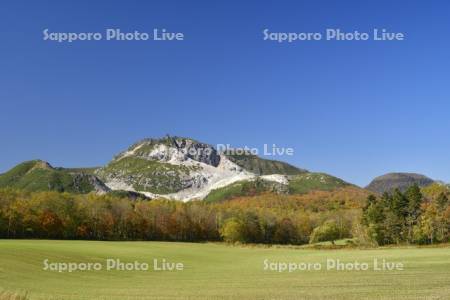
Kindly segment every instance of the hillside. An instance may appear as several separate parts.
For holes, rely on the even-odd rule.
[[[266,180],[259,178],[253,180],[249,180],[239,181],[221,188],[215,189],[210,192],[203,201],[210,202],[219,202],[224,200],[228,200],[240,197],[247,196],[256,196],[268,192],[276,193],[280,194],[284,194],[288,192],[288,186],[285,184],[279,182]]]
[[[365,188],[371,191],[378,193],[391,192],[395,189],[399,189],[400,191],[404,191],[410,186],[416,184],[420,187],[424,187],[434,183],[435,181],[423,175],[414,173],[390,173],[377,177]]]
[[[27,191],[53,191],[75,193],[86,193],[93,192],[103,193],[108,191],[108,188],[95,176],[91,174],[92,170],[85,171],[82,169],[72,170],[74,169],[53,168],[49,163],[41,160],[32,160],[20,164],[7,172],[0,175],[0,188],[10,187]]]
[[[296,167],[284,162],[273,160],[263,159],[255,155],[249,153],[239,154],[234,154],[229,152],[224,154],[233,162],[239,166],[257,175],[269,175],[274,174],[293,175],[306,173],[307,171]]]
[[[317,190],[322,191],[330,191],[339,188],[348,186],[352,185],[334,176],[322,173],[304,173],[306,174],[297,175],[290,178],[289,183],[289,194],[302,194],[307,193],[311,191]]]
[[[233,199],[236,198],[254,196],[269,192],[278,194],[295,195],[299,195],[306,194],[313,191],[332,191],[340,188],[353,186],[352,185],[338,178],[322,173],[308,173],[310,172],[298,175],[288,176],[284,176],[284,181],[279,177],[277,181],[273,174],[272,176],[260,176],[255,180],[251,180],[241,181],[212,191],[204,200],[208,202],[214,202]]]

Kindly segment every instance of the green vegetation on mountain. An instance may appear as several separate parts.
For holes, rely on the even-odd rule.
[[[75,173],[73,169],[54,168],[46,162],[39,160],[35,160],[22,163],[5,173],[0,175],[0,188],[8,187],[28,191],[53,191],[75,193],[88,193],[100,189],[106,189],[100,181],[91,174],[82,172],[80,168]]]
[[[238,165],[243,168],[249,171],[258,175],[268,175],[275,174],[292,175],[301,174],[306,172],[306,170],[300,169],[287,163],[279,161],[273,160],[264,159],[257,156],[249,153],[240,154],[232,153],[238,151],[230,151],[225,154],[230,160]]]
[[[253,180],[239,181],[221,188],[216,189],[210,192],[204,200],[208,202],[217,202],[241,197],[254,196],[267,192],[271,192],[281,194],[289,194],[293,195],[304,194],[314,191],[332,191],[344,187],[351,186],[350,184],[338,178],[322,173],[305,173],[300,175],[288,176],[288,183],[287,185],[280,183],[261,179]]]
[[[296,175],[290,178],[289,183],[289,194],[302,194],[310,192],[315,190],[328,191],[347,186],[351,185],[350,184],[338,178],[322,173],[306,173],[304,174]]]
[[[233,183],[224,187],[212,190],[207,196],[204,200],[206,202],[216,202],[230,199],[244,195],[245,186],[251,186],[253,182],[249,181],[240,181]]]
[[[160,194],[174,193],[186,188],[183,181],[184,178],[188,178],[191,171],[195,167],[189,167],[182,165],[175,165],[167,163],[130,156],[114,160],[105,167],[95,173],[102,179],[107,182],[117,180],[122,182],[134,188],[135,190]]]
[[[89,168],[54,168],[58,170],[63,170],[67,172],[74,173],[81,173],[85,174],[94,175],[96,170],[100,169],[98,168],[100,167],[93,167]]]
[[[209,202],[217,202],[225,200],[229,200],[234,198],[246,196],[255,196],[265,192],[273,192],[278,193],[283,192],[287,192],[286,186],[276,182],[259,179],[254,180],[249,180],[239,181],[218,189],[212,190],[204,200],[204,201]]]

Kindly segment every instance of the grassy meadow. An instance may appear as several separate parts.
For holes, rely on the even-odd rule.
[[[330,250],[300,249],[285,247],[266,247],[234,246],[209,243],[203,244],[156,242],[116,242],[25,240],[0,240],[0,299],[15,299],[7,294],[26,295],[26,299],[450,299],[450,247],[424,248],[384,248],[369,250],[347,249]],[[43,270],[45,258],[52,262],[100,262],[103,266],[106,258],[119,259],[124,262],[144,262],[150,264],[150,271],[106,271],[105,267],[99,271],[77,271],[72,273]],[[344,262],[367,262],[371,267],[374,257],[392,262],[402,262],[405,270],[387,271],[346,271],[326,270],[326,259],[340,260]],[[319,263],[323,265],[323,270],[280,272],[264,270],[265,259],[271,262],[290,262]],[[184,263],[184,271],[153,271],[153,259]]]

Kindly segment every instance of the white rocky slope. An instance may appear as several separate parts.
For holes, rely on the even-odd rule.
[[[202,199],[208,195],[212,190],[223,187],[242,180],[255,180],[258,176],[244,169],[228,159],[225,155],[217,153],[215,149],[208,145],[199,143],[189,139],[175,138],[164,142],[160,142],[153,140],[146,140],[133,146],[115,158],[114,162],[117,162],[125,158],[134,157],[141,159],[158,162],[175,166],[181,166],[189,168],[189,175],[182,175],[181,180],[185,183],[186,187],[174,193],[160,194],[134,188],[134,186],[119,176],[107,176],[103,178],[107,186],[113,190],[121,190],[137,192],[141,193],[151,198],[165,198],[187,202],[196,199]],[[258,177],[264,180],[287,184],[287,177],[283,175],[273,174]]]
[[[200,167],[200,169],[192,172],[191,176],[202,179],[197,181],[201,184],[199,184],[175,193],[163,195],[158,195],[160,196],[176,200],[189,201],[195,199],[202,199],[208,195],[212,190],[223,187],[238,181],[245,180],[250,180],[256,178],[256,175],[245,170],[229,160],[226,156],[220,154],[220,164],[216,167],[203,163],[194,162],[190,158],[184,163],[188,165],[193,164]],[[143,193],[149,196],[148,193]]]

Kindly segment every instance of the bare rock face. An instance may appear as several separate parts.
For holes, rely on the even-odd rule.
[[[220,156],[216,149],[210,145],[196,141],[192,139],[180,137],[168,137],[158,139],[145,139],[131,146],[127,151],[123,152],[116,157],[116,160],[125,157],[130,156],[163,162],[182,163],[189,159],[216,167],[220,164]]]
[[[396,189],[398,189],[401,191],[405,191],[409,187],[416,184],[420,187],[424,187],[429,185],[435,182],[435,181],[423,175],[414,173],[390,173],[378,177],[373,180],[365,189],[381,194],[387,192],[391,192]]]
[[[209,145],[204,143],[200,143],[190,139],[182,138],[174,138],[173,142],[176,148],[183,153],[185,153],[185,157],[200,162],[216,167],[220,164],[220,156],[215,148]]]

